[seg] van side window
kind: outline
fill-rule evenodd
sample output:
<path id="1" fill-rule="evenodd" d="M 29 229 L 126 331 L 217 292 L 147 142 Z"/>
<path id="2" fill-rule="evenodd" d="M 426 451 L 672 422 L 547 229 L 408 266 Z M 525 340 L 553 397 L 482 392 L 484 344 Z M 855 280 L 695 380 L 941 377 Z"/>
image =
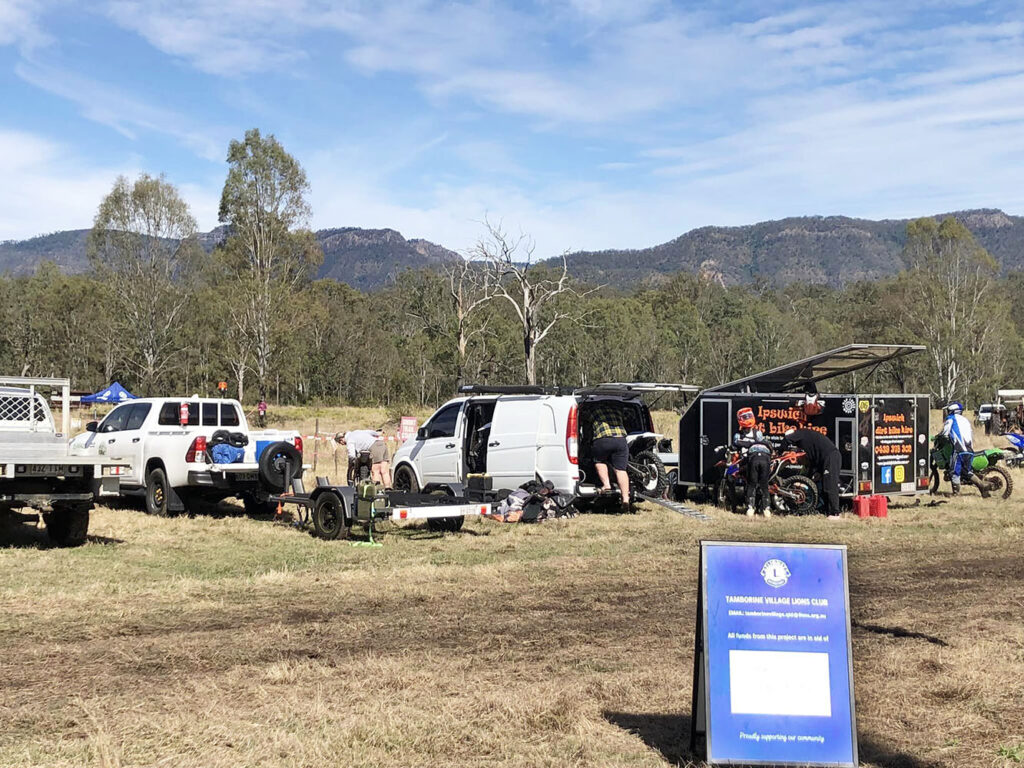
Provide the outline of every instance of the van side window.
<path id="1" fill-rule="evenodd" d="M 463 403 L 454 403 L 446 407 L 436 413 L 426 426 L 427 432 L 427 439 L 443 437 L 454 437 L 457 423 L 458 416 L 462 407 Z"/>
<path id="2" fill-rule="evenodd" d="M 201 404 L 202 414 L 202 426 L 218 426 L 218 404 L 214 402 L 205 402 Z"/>
<path id="3" fill-rule="evenodd" d="M 141 428 L 152 407 L 149 403 L 139 403 L 131 405 L 131 410 L 127 419 L 125 430 L 137 430 Z"/>
<path id="4" fill-rule="evenodd" d="M 220 403 L 220 425 L 226 427 L 230 426 L 237 427 L 240 423 L 239 416 L 236 408 L 233 404 L 227 403 Z"/>

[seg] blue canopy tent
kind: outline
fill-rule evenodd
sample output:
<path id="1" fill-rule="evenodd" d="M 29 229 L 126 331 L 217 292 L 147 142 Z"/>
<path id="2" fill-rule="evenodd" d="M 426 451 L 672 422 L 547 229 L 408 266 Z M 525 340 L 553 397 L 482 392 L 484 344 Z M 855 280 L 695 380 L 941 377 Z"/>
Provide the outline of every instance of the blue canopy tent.
<path id="1" fill-rule="evenodd" d="M 138 397 L 130 393 L 118 382 L 114 382 L 108 387 L 94 394 L 82 396 L 81 403 L 117 403 Z"/>

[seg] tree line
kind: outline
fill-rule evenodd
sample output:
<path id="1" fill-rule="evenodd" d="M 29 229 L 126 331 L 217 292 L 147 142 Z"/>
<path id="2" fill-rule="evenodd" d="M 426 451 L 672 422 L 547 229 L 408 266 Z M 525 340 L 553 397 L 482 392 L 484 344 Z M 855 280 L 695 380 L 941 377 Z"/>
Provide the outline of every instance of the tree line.
<path id="1" fill-rule="evenodd" d="M 956 219 L 910 221 L 902 271 L 891 279 L 832 288 L 805 284 L 725 286 L 712 275 L 682 273 L 636 288 L 586 285 L 572 279 L 566 267 L 536 262 L 534 241 L 487 220 L 467 258 L 435 270 L 407 271 L 385 288 L 368 294 L 332 280 L 312 279 L 323 256 L 309 228 L 308 182 L 301 166 L 274 137 L 252 130 L 228 146 L 228 171 L 218 213 L 228 235 L 208 253 L 199 244 L 195 219 L 173 185 L 161 177 L 120 178 L 99 205 L 89 241 L 90 273 L 65 276 L 54 264 L 44 263 L 31 276 L 0 276 L 0 369 L 12 374 L 70 377 L 77 388 L 95 390 L 117 379 L 139 395 L 214 394 L 220 380 L 247 403 L 261 398 L 292 404 L 434 405 L 450 397 L 462 383 L 594 384 L 604 381 L 667 381 L 715 385 L 852 342 L 925 343 L 928 352 L 903 358 L 879 371 L 871 389 L 923 392 L 940 402 L 957 398 L 973 404 L 990 400 L 997 387 L 1024 386 L 1024 274 L 1000 277 L 999 266 Z"/>

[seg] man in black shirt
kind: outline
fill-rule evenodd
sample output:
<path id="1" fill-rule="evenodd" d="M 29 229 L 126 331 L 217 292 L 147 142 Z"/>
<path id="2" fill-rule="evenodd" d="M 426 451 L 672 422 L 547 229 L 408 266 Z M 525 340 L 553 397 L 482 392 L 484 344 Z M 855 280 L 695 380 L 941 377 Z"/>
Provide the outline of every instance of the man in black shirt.
<path id="1" fill-rule="evenodd" d="M 784 438 L 786 442 L 805 453 L 813 469 L 821 474 L 823 491 L 825 496 L 825 513 L 830 516 L 836 516 L 840 514 L 838 481 L 841 463 L 841 453 L 832 441 L 822 433 L 809 429 L 793 429 L 786 432 Z"/>

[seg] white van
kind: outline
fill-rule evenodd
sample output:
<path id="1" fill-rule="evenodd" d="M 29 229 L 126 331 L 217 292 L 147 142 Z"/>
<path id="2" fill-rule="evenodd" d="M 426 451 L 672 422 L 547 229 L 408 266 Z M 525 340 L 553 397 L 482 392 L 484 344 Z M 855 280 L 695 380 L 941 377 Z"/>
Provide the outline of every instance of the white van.
<path id="1" fill-rule="evenodd" d="M 416 491 L 429 483 L 465 483 L 468 474 L 489 474 L 494 489 L 513 489 L 532 480 L 550 481 L 560 493 L 585 497 L 596 496 L 599 483 L 589 452 L 592 436 L 590 414 L 597 403 L 615 403 L 623 411 L 623 421 L 629 433 L 653 432 L 652 414 L 640 395 L 655 392 L 694 392 L 695 386 L 635 383 L 631 384 L 604 384 L 589 388 L 564 390 L 535 387 L 463 387 L 466 395 L 443 404 L 419 430 L 415 438 L 403 444 L 393 458 L 395 489 Z"/>

